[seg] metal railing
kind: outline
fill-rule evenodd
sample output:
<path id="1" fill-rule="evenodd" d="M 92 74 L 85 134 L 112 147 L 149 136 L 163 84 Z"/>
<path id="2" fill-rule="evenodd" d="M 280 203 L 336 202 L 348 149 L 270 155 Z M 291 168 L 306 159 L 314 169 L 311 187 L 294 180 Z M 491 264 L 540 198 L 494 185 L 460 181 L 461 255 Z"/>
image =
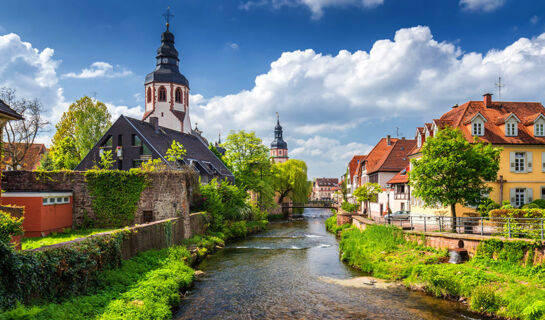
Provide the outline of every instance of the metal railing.
<path id="1" fill-rule="evenodd" d="M 412 215 L 405 218 L 398 218 L 394 217 L 390 219 L 385 217 L 375 218 L 378 223 L 394 225 L 406 230 L 411 230 L 429 232 L 454 232 L 464 234 L 472 234 L 492 236 L 501 236 L 509 238 L 524 238 L 545 240 L 544 236 L 545 232 L 544 227 L 545 219 L 541 218 L 515 218 L 481 217 L 458 217 L 454 219 L 452 217 L 444 216 Z M 453 231 L 453 221 L 455 226 Z"/>

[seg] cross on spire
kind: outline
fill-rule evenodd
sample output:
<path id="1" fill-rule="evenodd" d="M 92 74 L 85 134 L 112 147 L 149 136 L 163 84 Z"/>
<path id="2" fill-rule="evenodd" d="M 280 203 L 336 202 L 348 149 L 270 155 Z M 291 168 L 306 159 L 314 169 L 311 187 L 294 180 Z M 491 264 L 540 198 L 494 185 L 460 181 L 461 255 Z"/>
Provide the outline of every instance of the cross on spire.
<path id="1" fill-rule="evenodd" d="M 501 89 L 506 86 L 503 83 L 502 85 L 502 80 L 501 76 L 500 76 L 497 83 L 495 84 L 498 88 L 498 97 L 501 102 Z"/>
<path id="2" fill-rule="evenodd" d="M 279 123 L 279 114 L 280 113 L 276 112 L 277 119 L 277 123 Z"/>
<path id="3" fill-rule="evenodd" d="M 162 16 L 166 19 L 166 24 L 167 32 L 169 29 L 169 25 L 171 16 L 172 17 L 174 17 L 174 15 L 170 13 L 170 5 L 169 7 L 168 5 L 167 10 Z"/>

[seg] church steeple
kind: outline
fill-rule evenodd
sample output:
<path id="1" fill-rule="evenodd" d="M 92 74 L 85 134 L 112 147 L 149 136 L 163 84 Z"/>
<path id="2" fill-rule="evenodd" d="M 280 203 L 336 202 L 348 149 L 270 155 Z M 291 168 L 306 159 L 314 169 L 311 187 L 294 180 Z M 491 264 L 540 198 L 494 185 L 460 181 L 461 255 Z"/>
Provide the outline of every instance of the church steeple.
<path id="1" fill-rule="evenodd" d="M 288 150 L 287 143 L 283 139 L 283 130 L 280 124 L 278 111 L 277 114 L 277 123 L 275 127 L 275 138 L 271 144 L 270 155 L 274 162 L 284 162 L 288 160 Z"/>
<path id="2" fill-rule="evenodd" d="M 146 104 L 145 113 L 142 119 L 149 122 L 151 118 L 158 118 L 159 126 L 168 128 L 190 134 L 192 133 L 191 123 L 189 117 L 189 83 L 185 76 L 179 70 L 179 54 L 175 47 L 175 39 L 174 34 L 169 31 L 171 14 L 169 7 L 163 16 L 166 18 L 166 29 L 161 36 L 161 46 L 157 49 L 156 60 L 156 66 L 155 70 L 147 75 L 145 81 Z"/>

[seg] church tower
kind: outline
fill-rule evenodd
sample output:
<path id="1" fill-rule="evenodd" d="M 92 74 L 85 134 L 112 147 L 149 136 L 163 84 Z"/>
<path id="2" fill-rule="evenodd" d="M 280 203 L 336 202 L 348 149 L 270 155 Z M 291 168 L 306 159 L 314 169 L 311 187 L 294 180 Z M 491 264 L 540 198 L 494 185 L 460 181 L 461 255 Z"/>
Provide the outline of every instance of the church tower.
<path id="1" fill-rule="evenodd" d="M 275 127 L 275 138 L 271 144 L 270 155 L 274 163 L 281 163 L 285 162 L 289 159 L 288 156 L 288 150 L 287 143 L 283 139 L 283 131 L 282 127 L 279 122 L 279 116 L 277 112 L 277 123 Z"/>
<path id="2" fill-rule="evenodd" d="M 161 46 L 157 49 L 156 64 L 155 70 L 147 75 L 145 79 L 145 112 L 142 120 L 150 122 L 152 118 L 157 118 L 159 126 L 168 128 L 190 134 L 192 130 L 189 115 L 189 83 L 185 76 L 179 72 L 179 63 L 178 52 L 174 45 L 174 36 L 169 30 L 169 18 L 172 16 L 168 10 L 165 15 L 167 19 L 166 27 L 166 31 L 162 33 L 161 40 Z"/>

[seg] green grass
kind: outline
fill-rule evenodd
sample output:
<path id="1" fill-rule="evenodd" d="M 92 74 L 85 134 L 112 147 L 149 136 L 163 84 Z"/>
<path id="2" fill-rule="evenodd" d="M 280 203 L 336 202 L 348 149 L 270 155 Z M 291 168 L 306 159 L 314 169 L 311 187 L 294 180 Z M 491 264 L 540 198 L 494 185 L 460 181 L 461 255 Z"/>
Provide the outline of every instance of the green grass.
<path id="1" fill-rule="evenodd" d="M 343 230 L 348 228 L 352 225 L 348 224 L 344 224 L 340 226 L 337 225 L 337 217 L 338 216 L 334 215 L 328 218 L 327 218 L 325 222 L 326 230 L 337 235 Z"/>
<path id="2" fill-rule="evenodd" d="M 512 319 L 522 319 L 526 320 L 545 319 L 545 268 L 541 265 L 527 265 L 521 260 L 517 261 L 511 257 L 496 254 L 492 257 L 480 252 L 467 263 L 458 265 L 443 263 L 447 256 L 446 252 L 420 246 L 405 239 L 400 229 L 384 226 L 370 226 L 364 231 L 349 229 L 343 232 L 340 245 L 343 260 L 353 266 L 380 278 L 396 280 L 402 280 L 408 287 L 419 288 L 434 296 L 452 298 L 465 297 L 469 299 L 470 310 Z M 517 253 L 519 257 L 525 256 Z"/>
<path id="3" fill-rule="evenodd" d="M 25 250 L 40 248 L 41 247 L 74 240 L 80 238 L 82 238 L 99 233 L 115 230 L 111 228 L 109 229 L 81 229 L 75 230 L 69 229 L 64 232 L 58 233 L 52 233 L 49 235 L 44 237 L 28 238 L 24 238 L 22 241 L 22 249 Z"/>

